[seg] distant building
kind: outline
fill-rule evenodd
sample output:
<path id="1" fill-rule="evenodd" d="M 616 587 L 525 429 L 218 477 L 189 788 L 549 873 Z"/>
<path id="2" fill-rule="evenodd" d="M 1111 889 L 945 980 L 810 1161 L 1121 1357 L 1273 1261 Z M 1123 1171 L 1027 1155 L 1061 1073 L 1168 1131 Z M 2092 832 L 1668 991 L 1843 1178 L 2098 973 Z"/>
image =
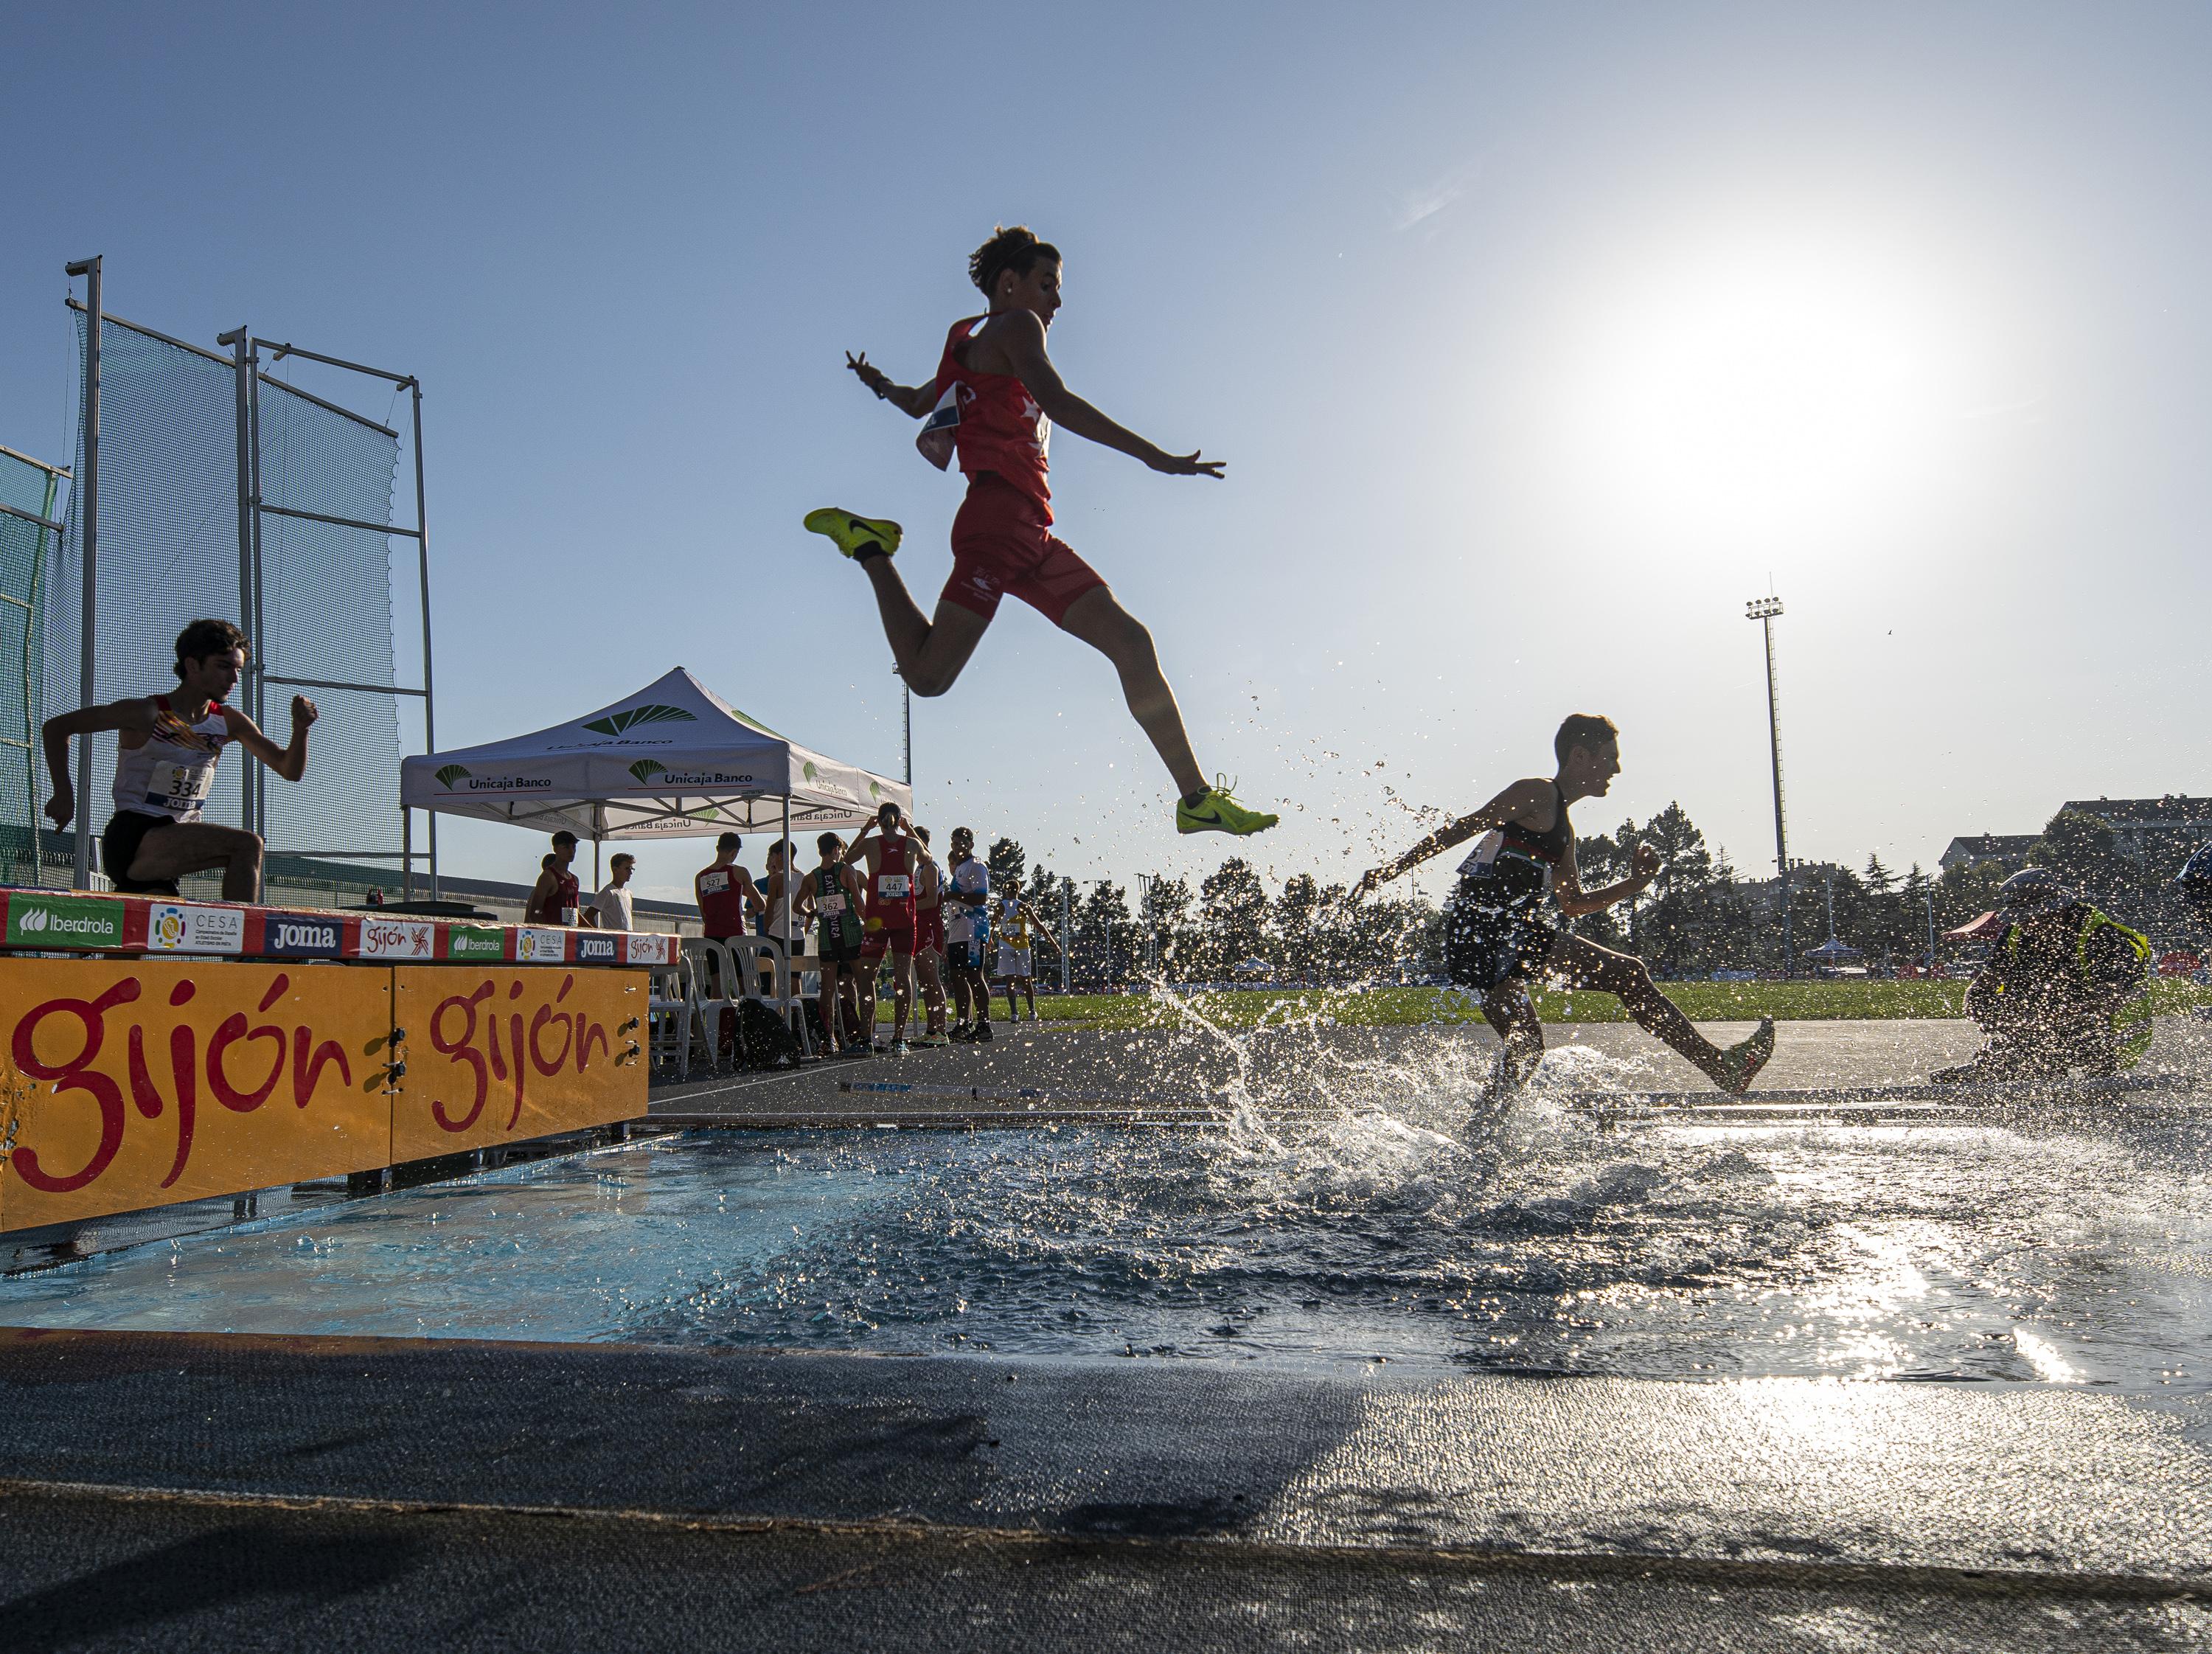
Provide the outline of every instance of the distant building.
<path id="1" fill-rule="evenodd" d="M 1839 864 L 1798 860 L 1793 857 L 1790 877 L 1792 893 L 1801 893 L 1808 889 L 1824 891 L 1831 876 L 1856 876 Z M 1736 889 L 1750 900 L 1759 910 L 1771 915 L 1778 911 L 1780 885 L 1778 876 L 1758 879 L 1740 879 Z"/>
<path id="2" fill-rule="evenodd" d="M 1947 872 L 1956 867 L 1996 862 L 2008 874 L 2026 865 L 2026 858 L 2040 835 L 1983 835 L 1955 836 L 1937 860 L 1938 868 Z"/>
<path id="3" fill-rule="evenodd" d="M 2065 811 L 2076 812 L 2102 819 L 2113 829 L 2115 851 L 2140 864 L 2148 859 L 2154 863 L 2212 838 L 2212 799 L 2169 795 L 2160 799 L 2068 800 L 2061 807 Z"/>

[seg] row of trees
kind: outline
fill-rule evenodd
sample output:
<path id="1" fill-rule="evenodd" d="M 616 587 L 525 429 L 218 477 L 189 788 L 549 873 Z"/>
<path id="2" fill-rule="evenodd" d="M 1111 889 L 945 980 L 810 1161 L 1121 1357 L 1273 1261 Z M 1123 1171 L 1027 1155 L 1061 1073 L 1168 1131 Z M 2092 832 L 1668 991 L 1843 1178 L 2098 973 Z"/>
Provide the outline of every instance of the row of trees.
<path id="1" fill-rule="evenodd" d="M 1019 842 L 1002 838 L 988 853 L 995 885 L 1016 875 L 1037 912 L 1057 931 L 1065 903 L 1072 983 L 1081 989 L 1120 984 L 1146 972 L 1149 949 L 1159 975 L 1174 981 L 1227 980 L 1255 959 L 1276 979 L 1333 982 L 1442 972 L 1443 955 L 1442 914 L 1419 897 L 1352 903 L 1346 886 L 1296 874 L 1273 892 L 1244 859 L 1231 857 L 1193 890 L 1187 880 L 1159 880 L 1152 885 L 1149 920 L 1125 887 L 1105 880 L 1082 885 L 1042 866 L 1030 869 Z M 1625 820 L 1614 832 L 1577 837 L 1577 860 L 1587 888 L 1626 878 L 1639 845 L 1651 844 L 1664 859 L 1664 870 L 1640 898 L 1575 921 L 1578 933 L 1642 956 L 1662 977 L 1696 977 L 1729 969 L 1780 975 L 1785 964 L 1775 880 L 1744 881 L 1723 850 L 1717 853 L 1678 803 L 1641 824 Z M 1995 863 L 1954 867 L 1932 876 L 1916 863 L 1900 874 L 1872 854 L 1862 869 L 1815 867 L 1793 873 L 1790 930 L 1797 957 L 1833 936 L 1883 969 L 1926 959 L 1933 932 L 1939 959 L 1953 952 L 1939 935 L 1992 908 L 2007 870 Z M 2148 931 L 2163 946 L 2197 941 L 2169 886 L 2186 847 L 2147 854 L 2141 862 L 2119 850 L 2109 824 L 2075 811 L 2055 815 L 2029 856 L 2114 915 Z M 1040 975 L 1054 975 L 1057 962 L 1040 956 Z"/>

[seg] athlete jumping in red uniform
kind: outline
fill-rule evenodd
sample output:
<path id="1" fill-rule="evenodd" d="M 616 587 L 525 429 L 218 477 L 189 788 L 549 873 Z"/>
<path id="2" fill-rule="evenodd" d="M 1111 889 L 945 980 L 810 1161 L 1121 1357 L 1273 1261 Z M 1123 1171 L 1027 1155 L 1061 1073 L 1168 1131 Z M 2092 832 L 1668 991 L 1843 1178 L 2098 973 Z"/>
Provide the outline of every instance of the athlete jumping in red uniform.
<path id="1" fill-rule="evenodd" d="M 1121 607 L 1103 579 L 1053 533 L 1046 449 L 1054 422 L 1169 475 L 1222 477 L 1223 462 L 1170 453 L 1115 422 L 1066 388 L 1046 353 L 1046 331 L 1061 304 L 1060 252 L 1024 228 L 1001 228 L 969 258 L 969 277 L 988 299 L 988 312 L 952 325 L 934 378 L 919 386 L 899 386 L 860 355 L 847 364 L 878 396 L 925 423 L 916 446 L 942 469 L 957 455 L 969 487 L 951 532 L 955 563 L 932 619 L 924 617 L 891 562 L 901 537 L 899 526 L 831 508 L 809 514 L 805 526 L 830 536 L 868 573 L 900 673 L 915 695 L 941 696 L 957 678 L 1007 593 L 1030 604 L 1056 625 L 1102 651 L 1116 666 L 1129 708 L 1166 763 L 1179 790 L 1177 830 L 1248 834 L 1276 825 L 1278 817 L 1246 810 L 1231 798 L 1227 782 L 1206 785 L 1148 630 Z"/>

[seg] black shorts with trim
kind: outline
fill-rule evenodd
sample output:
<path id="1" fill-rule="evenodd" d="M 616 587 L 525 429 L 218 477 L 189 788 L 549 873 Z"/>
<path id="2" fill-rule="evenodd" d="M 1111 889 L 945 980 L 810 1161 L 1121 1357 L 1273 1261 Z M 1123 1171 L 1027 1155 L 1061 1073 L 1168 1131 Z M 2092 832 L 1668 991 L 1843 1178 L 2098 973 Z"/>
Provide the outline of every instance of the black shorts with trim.
<path id="1" fill-rule="evenodd" d="M 175 825 L 170 818 L 127 810 L 118 810 L 102 832 L 101 863 L 113 889 L 118 892 L 177 897 L 181 893 L 177 880 L 131 880 L 127 874 L 145 838 L 150 831 Z"/>
<path id="2" fill-rule="evenodd" d="M 834 930 L 817 925 L 817 933 L 816 957 L 825 964 L 842 965 L 859 963 L 861 956 L 862 942 L 856 937 L 848 940 L 841 926 Z"/>
<path id="3" fill-rule="evenodd" d="M 1488 891 L 1468 891 L 1464 883 L 1446 905 L 1445 962 L 1448 975 L 1455 984 L 1484 994 L 1511 978 L 1534 979 L 1547 969 L 1559 933 L 1556 922 L 1534 905 L 1502 900 Z"/>

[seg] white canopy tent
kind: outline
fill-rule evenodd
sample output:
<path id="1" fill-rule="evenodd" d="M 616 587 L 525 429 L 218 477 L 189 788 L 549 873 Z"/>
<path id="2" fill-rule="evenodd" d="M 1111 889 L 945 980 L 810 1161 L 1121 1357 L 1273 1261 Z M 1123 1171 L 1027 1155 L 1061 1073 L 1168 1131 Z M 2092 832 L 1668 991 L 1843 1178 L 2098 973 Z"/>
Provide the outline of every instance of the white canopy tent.
<path id="1" fill-rule="evenodd" d="M 728 830 L 790 832 L 793 828 L 854 828 L 871 819 L 884 801 L 911 812 L 911 787 L 801 747 L 739 712 L 680 667 L 613 704 L 545 729 L 472 747 L 407 757 L 402 765 L 403 822 L 416 809 L 501 821 L 548 833 L 564 828 L 593 842 L 705 836 Z"/>

